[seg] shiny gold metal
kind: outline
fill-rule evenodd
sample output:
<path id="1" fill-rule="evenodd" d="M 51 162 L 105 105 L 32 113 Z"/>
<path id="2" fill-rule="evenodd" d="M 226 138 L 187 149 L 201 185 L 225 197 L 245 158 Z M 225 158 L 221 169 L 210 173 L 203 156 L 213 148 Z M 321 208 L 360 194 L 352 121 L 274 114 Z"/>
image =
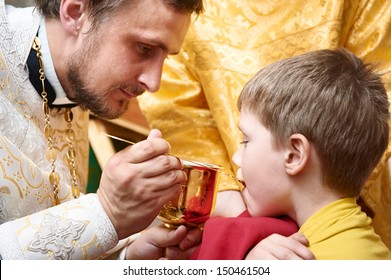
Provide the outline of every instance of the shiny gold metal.
<path id="1" fill-rule="evenodd" d="M 102 134 L 110 138 L 120 141 L 133 145 L 137 143 L 130 141 L 126 139 L 125 139 L 115 136 L 102 132 Z"/>
<path id="2" fill-rule="evenodd" d="M 45 88 L 45 78 L 44 64 L 40 47 L 41 46 L 38 37 L 35 37 L 32 48 L 36 51 L 40 67 L 39 71 L 42 88 L 41 96 L 43 101 L 43 109 L 45 122 L 44 133 L 47 140 L 47 147 L 46 156 L 51 168 L 51 172 L 49 176 L 49 180 L 53 187 L 53 204 L 56 205 L 60 204 L 59 193 L 59 188 L 60 178 L 57 172 L 55 163 L 57 158 L 57 154 L 55 150 L 53 142 L 54 130 L 51 125 L 50 118 L 50 109 Z M 68 163 L 72 180 L 72 196 L 76 199 L 80 194 L 80 190 L 78 186 L 77 176 L 76 153 L 74 145 L 75 134 L 72 127 L 73 113 L 70 108 L 66 108 L 64 118 L 67 123 L 66 138 L 68 146 Z"/>
<path id="3" fill-rule="evenodd" d="M 42 85 L 42 90 L 41 94 L 43 102 L 43 110 L 44 114 L 45 124 L 44 132 L 47 139 L 47 146 L 48 146 L 46 154 L 48 160 L 51 168 L 51 172 L 49 176 L 49 180 L 53 187 L 53 204 L 57 206 L 60 202 L 58 194 L 59 192 L 59 178 L 58 174 L 56 170 L 55 162 L 57 157 L 54 149 L 53 140 L 53 136 L 54 132 L 50 122 L 50 111 L 48 103 L 47 94 L 45 88 L 45 76 L 44 67 L 41 50 L 40 49 L 40 42 L 37 36 L 33 43 L 33 49 L 37 51 L 37 56 L 40 66 L 39 72 L 40 74 L 40 78 Z"/>
<path id="4" fill-rule="evenodd" d="M 64 118 L 67 123 L 66 138 L 68 146 L 67 159 L 68 157 L 68 165 L 70 170 L 72 186 L 72 196 L 77 199 L 80 195 L 80 189 L 78 183 L 78 174 L 76 160 L 76 149 L 74 144 L 75 136 L 75 132 L 74 132 L 72 127 L 73 113 L 70 108 L 66 108 L 65 115 L 64 113 Z"/>
<path id="5" fill-rule="evenodd" d="M 189 161 L 181 160 L 187 175 L 187 180 L 186 184 L 182 186 L 179 195 L 165 204 L 157 217 L 169 228 L 175 228 L 181 225 L 184 225 L 188 227 L 202 227 L 206 221 L 211 215 L 214 209 L 219 179 L 220 177 L 219 166 L 212 165 L 203 163 L 202 165 Z"/>

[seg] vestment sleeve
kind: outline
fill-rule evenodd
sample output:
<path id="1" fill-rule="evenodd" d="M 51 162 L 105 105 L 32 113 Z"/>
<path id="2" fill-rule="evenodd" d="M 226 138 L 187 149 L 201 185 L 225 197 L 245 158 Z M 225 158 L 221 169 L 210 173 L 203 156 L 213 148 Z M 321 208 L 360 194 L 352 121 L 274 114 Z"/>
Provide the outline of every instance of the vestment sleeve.
<path id="1" fill-rule="evenodd" d="M 118 243 L 118 238 L 114 228 L 105 212 L 99 202 L 96 194 L 88 194 L 77 199 L 66 202 L 59 205 L 18 219 L 3 223 L 0 227 L 0 253 L 3 259 L 94 259 L 99 257 Z"/>

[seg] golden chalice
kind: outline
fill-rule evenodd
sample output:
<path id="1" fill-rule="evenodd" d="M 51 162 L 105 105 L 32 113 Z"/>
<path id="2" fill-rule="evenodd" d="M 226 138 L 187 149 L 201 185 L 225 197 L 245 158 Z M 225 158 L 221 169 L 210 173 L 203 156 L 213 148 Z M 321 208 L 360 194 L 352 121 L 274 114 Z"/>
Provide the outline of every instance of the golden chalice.
<path id="1" fill-rule="evenodd" d="M 184 166 L 184 170 L 187 174 L 188 179 L 186 183 L 182 188 L 179 195 L 165 204 L 157 217 L 168 227 L 173 228 L 183 225 L 190 227 L 202 227 L 213 211 L 215 204 L 218 183 L 220 175 L 220 167 L 215 165 L 191 161 L 181 160 Z"/>

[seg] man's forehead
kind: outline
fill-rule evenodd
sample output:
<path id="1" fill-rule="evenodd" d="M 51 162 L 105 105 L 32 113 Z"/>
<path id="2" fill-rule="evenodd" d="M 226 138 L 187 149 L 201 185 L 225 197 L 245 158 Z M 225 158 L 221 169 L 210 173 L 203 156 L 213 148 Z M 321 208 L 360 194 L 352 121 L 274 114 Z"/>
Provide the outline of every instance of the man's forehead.
<path id="1" fill-rule="evenodd" d="M 184 38 L 190 25 L 191 19 L 191 14 L 179 13 L 167 8 L 166 4 L 161 3 L 165 1 L 157 0 L 161 4 L 151 5 L 154 7 L 135 5 L 130 5 L 130 7 L 118 12 L 114 18 L 113 16 L 105 26 L 114 33 L 121 33 L 125 36 L 132 37 L 139 40 L 143 43 L 155 46 L 160 48 L 166 53 L 171 55 L 178 54 L 182 46 Z M 151 2 L 151 0 L 146 0 L 144 1 L 137 1 L 140 2 Z"/>

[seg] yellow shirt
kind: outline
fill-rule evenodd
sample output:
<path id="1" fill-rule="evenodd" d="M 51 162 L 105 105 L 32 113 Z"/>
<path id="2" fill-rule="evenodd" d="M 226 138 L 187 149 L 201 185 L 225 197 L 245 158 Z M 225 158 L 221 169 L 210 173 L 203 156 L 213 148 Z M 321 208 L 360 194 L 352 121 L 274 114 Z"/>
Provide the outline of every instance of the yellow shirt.
<path id="1" fill-rule="evenodd" d="M 226 172 L 233 174 L 236 168 L 231 159 L 242 137 L 237 127 L 239 116 L 236 104 L 237 98 L 246 82 L 262 67 L 275 61 L 316 49 L 345 47 L 367 62 L 374 61 L 378 62 L 385 81 L 391 86 L 391 6 L 389 0 L 297 0 L 293 1 L 277 0 L 270 1 L 250 0 L 205 0 L 205 12 L 195 20 L 186 37 L 181 53 L 168 59 L 164 67 L 161 89 L 155 94 L 146 93 L 138 98 L 140 106 L 152 128 L 159 128 L 171 145 L 172 153 L 184 158 L 213 163 L 223 166 Z M 391 153 L 391 144 L 388 150 L 366 184 L 362 194 L 364 201 L 374 211 L 373 225 L 377 233 L 381 235 L 385 243 L 391 248 L 391 208 L 389 204 L 391 200 L 391 186 L 387 163 Z M 219 189 L 223 190 L 239 188 L 235 181 L 226 176 L 221 176 Z M 391 87 L 387 85 L 390 97 Z"/>
<path id="2" fill-rule="evenodd" d="M 317 259 L 352 260 L 391 260 L 391 253 L 370 224 L 371 220 L 360 208 L 357 204 L 355 198 L 345 198 L 334 202 L 324 207 L 309 218 L 301 227 L 299 231 L 305 235 L 308 239 L 310 244 L 309 249 L 313 252 Z"/>

